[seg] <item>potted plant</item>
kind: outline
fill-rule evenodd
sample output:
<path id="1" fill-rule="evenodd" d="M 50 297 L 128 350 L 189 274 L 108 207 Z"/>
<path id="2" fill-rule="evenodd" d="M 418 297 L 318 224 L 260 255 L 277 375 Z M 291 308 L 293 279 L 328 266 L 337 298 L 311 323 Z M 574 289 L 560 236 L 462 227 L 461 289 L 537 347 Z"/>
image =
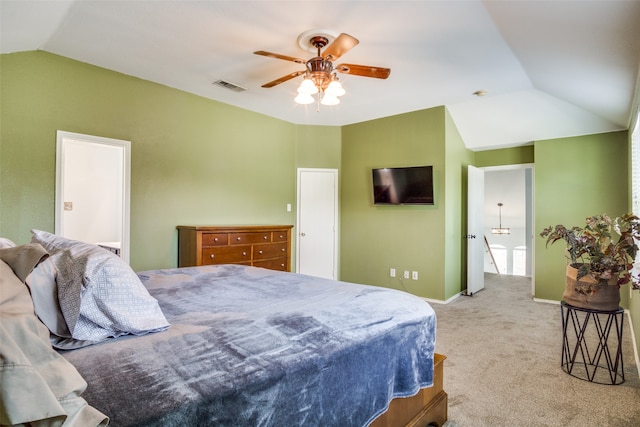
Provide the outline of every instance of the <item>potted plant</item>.
<path id="1" fill-rule="evenodd" d="M 626 214 L 612 219 L 605 214 L 587 217 L 585 227 L 574 226 L 570 228 L 560 225 L 545 228 L 539 235 L 546 239 L 547 246 L 561 240 L 566 242 L 569 262 L 567 266 L 567 281 L 563 298 L 565 303 L 578 307 L 609 311 L 618 310 L 620 300 L 619 286 L 630 283 L 634 289 L 640 289 L 640 277 L 632 275 L 631 271 L 638 248 L 636 240 L 640 239 L 640 218 L 632 214 Z"/>

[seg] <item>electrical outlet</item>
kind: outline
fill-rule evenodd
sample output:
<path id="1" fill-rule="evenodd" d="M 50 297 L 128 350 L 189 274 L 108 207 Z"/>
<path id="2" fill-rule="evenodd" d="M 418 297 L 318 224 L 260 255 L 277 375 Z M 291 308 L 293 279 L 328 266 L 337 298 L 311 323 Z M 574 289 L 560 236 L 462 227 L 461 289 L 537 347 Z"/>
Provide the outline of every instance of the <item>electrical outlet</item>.
<path id="1" fill-rule="evenodd" d="M 412 280 L 418 280 L 418 272 L 416 271 L 412 271 Z"/>
<path id="2" fill-rule="evenodd" d="M 408 270 L 404 270 L 403 274 L 403 278 L 405 279 L 409 279 L 410 277 L 410 272 Z"/>
<path id="3" fill-rule="evenodd" d="M 394 268 L 390 268 L 390 277 L 396 277 L 396 269 Z"/>

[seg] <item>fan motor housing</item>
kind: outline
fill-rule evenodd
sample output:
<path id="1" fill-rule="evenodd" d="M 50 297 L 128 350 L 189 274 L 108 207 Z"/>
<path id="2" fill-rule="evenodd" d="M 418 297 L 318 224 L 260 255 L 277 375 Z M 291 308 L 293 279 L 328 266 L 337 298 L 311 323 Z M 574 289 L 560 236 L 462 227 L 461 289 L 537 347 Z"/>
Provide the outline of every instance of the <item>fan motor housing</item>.
<path id="1" fill-rule="evenodd" d="M 331 80 L 331 75 L 333 71 L 333 66 L 332 62 L 321 57 L 316 57 L 307 61 L 306 65 L 307 71 L 308 76 L 315 82 L 318 87 L 326 88 Z"/>

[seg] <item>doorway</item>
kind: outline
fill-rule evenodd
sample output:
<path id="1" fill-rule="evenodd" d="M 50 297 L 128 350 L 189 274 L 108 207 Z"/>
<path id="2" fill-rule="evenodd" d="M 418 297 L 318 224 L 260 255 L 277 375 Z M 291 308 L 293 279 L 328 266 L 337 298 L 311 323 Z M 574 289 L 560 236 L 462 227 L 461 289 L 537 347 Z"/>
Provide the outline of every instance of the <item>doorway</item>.
<path id="1" fill-rule="evenodd" d="M 531 276 L 532 252 L 532 174 L 533 169 L 531 165 L 514 165 L 488 168 L 484 168 L 485 173 L 484 196 L 484 208 L 486 221 L 485 230 L 489 245 L 504 250 L 499 261 L 501 265 L 500 274 L 520 275 Z M 509 234 L 493 234 L 492 229 L 501 227 L 509 230 Z M 489 259 L 485 257 L 485 271 L 492 272 L 496 269 L 488 265 Z M 524 257 L 522 252 L 524 247 Z"/>
<path id="2" fill-rule="evenodd" d="M 296 264 L 296 273 L 337 280 L 338 246 L 338 171 L 334 169 L 307 169 L 299 168 L 297 172 L 297 185 L 298 189 L 297 200 L 297 232 L 296 245 L 297 249 Z"/>
<path id="3" fill-rule="evenodd" d="M 495 273 L 497 269 L 500 274 L 532 277 L 533 273 L 533 177 L 534 169 L 532 164 L 522 164 L 483 168 L 485 172 L 484 199 L 485 233 L 489 246 L 494 254 L 498 268 L 492 264 L 490 255 L 485 256 L 484 271 L 490 273 Z M 492 234 L 492 228 L 510 229 L 508 234 Z M 534 285 L 532 279 L 532 293 Z"/>
<path id="4" fill-rule="evenodd" d="M 482 288 L 484 273 L 516 274 L 531 278 L 531 293 L 535 296 L 535 281 L 533 277 L 533 232 L 534 228 L 533 219 L 534 206 L 533 193 L 534 171 L 533 164 L 517 164 L 504 166 L 477 168 L 472 166 L 468 166 L 467 223 L 467 296 Z M 504 229 L 500 234 L 491 233 L 493 228 Z M 497 256 L 504 255 L 500 260 L 492 259 L 492 250 Z M 484 246 L 483 252 L 480 245 Z"/>
<path id="5" fill-rule="evenodd" d="M 129 263 L 130 157 L 131 144 L 127 141 L 62 131 L 58 131 L 56 147 L 56 192 L 55 215 L 55 233 L 61 236 L 102 246 L 118 254 L 125 262 Z"/>

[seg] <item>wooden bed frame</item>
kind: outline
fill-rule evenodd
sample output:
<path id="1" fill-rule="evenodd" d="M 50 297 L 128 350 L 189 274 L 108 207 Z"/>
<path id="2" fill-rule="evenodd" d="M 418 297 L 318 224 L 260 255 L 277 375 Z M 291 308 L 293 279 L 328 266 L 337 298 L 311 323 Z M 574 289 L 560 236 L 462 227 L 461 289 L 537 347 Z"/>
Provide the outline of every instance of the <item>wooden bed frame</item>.
<path id="1" fill-rule="evenodd" d="M 441 427 L 447 420 L 447 405 L 448 397 L 446 393 L 443 389 L 443 363 L 446 357 L 436 353 L 434 359 L 434 382 L 433 387 L 421 389 L 415 396 L 404 398 L 397 398 L 392 400 L 387 411 L 381 415 L 371 423 L 370 427 L 417 427 L 432 426 Z"/>

